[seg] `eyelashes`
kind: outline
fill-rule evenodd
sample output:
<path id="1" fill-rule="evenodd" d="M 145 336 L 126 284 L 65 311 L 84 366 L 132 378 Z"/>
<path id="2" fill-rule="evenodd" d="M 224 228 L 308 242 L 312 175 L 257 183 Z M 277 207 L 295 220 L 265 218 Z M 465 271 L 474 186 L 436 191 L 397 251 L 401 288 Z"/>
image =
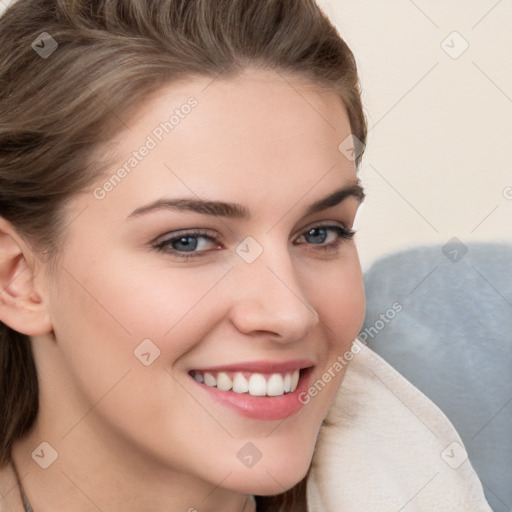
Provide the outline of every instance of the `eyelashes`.
<path id="1" fill-rule="evenodd" d="M 355 231 L 346 228 L 338 225 L 319 225 L 308 228 L 299 238 L 305 238 L 307 243 L 307 237 L 313 237 L 318 243 L 312 243 L 312 245 L 318 245 L 322 247 L 329 247 L 334 243 L 338 243 L 344 240 L 352 239 L 355 235 Z M 326 238 L 328 238 L 328 233 L 335 236 L 334 240 L 326 244 Z"/>
<path id="2" fill-rule="evenodd" d="M 154 249 L 176 258 L 185 260 L 204 257 L 213 251 L 225 249 L 217 232 L 206 229 L 191 229 L 170 233 L 158 239 L 153 244 Z M 325 254 L 336 253 L 344 241 L 349 241 L 353 239 L 355 231 L 340 225 L 322 224 L 317 224 L 307 228 L 293 240 L 293 244 L 297 246 L 303 245 L 308 246 L 308 250 Z"/>

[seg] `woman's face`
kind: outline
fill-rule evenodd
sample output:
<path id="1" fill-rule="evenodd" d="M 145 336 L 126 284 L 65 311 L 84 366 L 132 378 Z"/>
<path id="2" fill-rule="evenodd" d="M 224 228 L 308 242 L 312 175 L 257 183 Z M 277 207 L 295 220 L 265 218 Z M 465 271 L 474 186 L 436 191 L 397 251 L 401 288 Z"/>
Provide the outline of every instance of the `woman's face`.
<path id="1" fill-rule="evenodd" d="M 147 471 L 161 471 L 244 493 L 277 494 L 299 482 L 309 467 L 318 431 L 344 375 L 332 366 L 348 349 L 359 331 L 365 310 L 362 280 L 356 247 L 349 235 L 360 200 L 354 161 L 338 148 L 351 133 L 347 115 L 336 95 L 301 86 L 296 80 L 276 73 L 249 71 L 234 79 L 203 79 L 172 85 L 158 92 L 129 119 L 117 114 L 129 128 L 108 145 L 115 158 L 108 174 L 69 204 L 64 246 L 56 279 L 48 282 L 47 299 L 55 336 L 33 344 L 41 378 L 41 422 L 52 421 L 59 456 L 81 453 L 85 462 L 97 448 L 108 463 L 133 463 Z M 305 398 L 308 388 L 330 370 L 331 377 L 313 397 Z"/>

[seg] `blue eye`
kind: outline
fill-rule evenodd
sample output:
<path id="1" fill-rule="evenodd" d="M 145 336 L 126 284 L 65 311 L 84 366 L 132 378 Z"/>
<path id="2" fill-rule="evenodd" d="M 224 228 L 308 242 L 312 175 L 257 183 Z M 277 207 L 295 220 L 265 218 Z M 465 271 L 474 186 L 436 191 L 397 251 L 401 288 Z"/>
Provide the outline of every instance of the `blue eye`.
<path id="1" fill-rule="evenodd" d="M 153 245 L 157 250 L 170 253 L 179 257 L 183 257 L 188 258 L 194 256 L 198 256 L 202 253 L 214 249 L 219 249 L 220 247 L 215 237 L 203 232 L 180 232 L 171 237 L 166 238 Z"/>
<path id="2" fill-rule="evenodd" d="M 183 231 L 174 233 L 170 233 L 153 242 L 153 246 L 157 251 L 162 252 L 174 257 L 186 260 L 193 258 L 204 257 L 213 250 L 223 249 L 216 232 L 208 230 L 200 231 Z M 339 225 L 318 225 L 309 228 L 297 237 L 292 244 L 297 245 L 305 245 L 318 250 L 335 252 L 343 241 L 352 239 L 356 235 L 354 231 Z"/>
<path id="3" fill-rule="evenodd" d="M 193 237 L 187 236 L 189 237 L 183 237 L 176 240 L 172 240 L 170 244 L 172 248 L 179 251 L 190 252 L 195 251 L 199 244 L 198 237 Z"/>
<path id="4" fill-rule="evenodd" d="M 329 233 L 327 229 L 321 228 L 313 228 L 307 232 L 304 236 L 309 243 L 317 244 L 321 244 L 325 243 L 325 242 L 328 237 Z"/>
<path id="5" fill-rule="evenodd" d="M 324 248 L 335 248 L 340 244 L 343 239 L 348 240 L 352 239 L 356 235 L 354 231 L 338 225 L 320 225 L 310 228 L 298 238 L 297 244 L 305 243 L 313 245 L 318 245 Z"/>

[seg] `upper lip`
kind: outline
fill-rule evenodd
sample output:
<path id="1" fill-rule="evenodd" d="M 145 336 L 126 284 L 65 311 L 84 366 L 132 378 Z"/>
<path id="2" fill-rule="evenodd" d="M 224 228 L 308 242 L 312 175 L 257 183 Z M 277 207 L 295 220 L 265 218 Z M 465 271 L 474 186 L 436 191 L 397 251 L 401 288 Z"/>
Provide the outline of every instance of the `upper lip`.
<path id="1" fill-rule="evenodd" d="M 193 370 L 201 372 L 237 372 L 237 371 L 253 373 L 282 373 L 299 369 L 308 368 L 315 365 L 312 361 L 305 359 L 294 359 L 296 360 L 280 361 L 250 361 L 207 367 L 193 368 Z"/>

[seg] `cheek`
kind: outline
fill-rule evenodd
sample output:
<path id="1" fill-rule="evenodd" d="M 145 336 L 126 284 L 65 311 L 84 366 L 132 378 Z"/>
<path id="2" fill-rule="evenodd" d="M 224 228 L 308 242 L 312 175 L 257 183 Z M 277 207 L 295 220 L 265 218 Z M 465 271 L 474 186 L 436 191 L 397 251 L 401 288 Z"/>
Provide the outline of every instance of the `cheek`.
<path id="1" fill-rule="evenodd" d="M 62 316 L 63 311 L 76 322 L 84 322 L 85 331 L 98 330 L 105 334 L 102 343 L 113 344 L 117 338 L 128 340 L 132 351 L 137 342 L 147 338 L 162 341 L 171 337 L 176 330 L 183 331 L 198 324 L 189 320 L 196 315 L 205 299 L 215 293 L 215 287 L 221 282 L 229 267 L 225 265 L 216 266 L 206 270 L 199 268 L 179 268 L 168 266 L 164 262 L 146 264 L 143 257 L 131 258 L 111 254 L 109 259 L 105 257 L 96 261 L 81 261 L 78 257 L 66 266 L 69 270 L 62 275 L 56 300 L 60 310 L 57 315 Z"/>
<path id="2" fill-rule="evenodd" d="M 109 424 L 115 424 L 116 428 L 136 436 L 138 432 L 148 433 L 154 426 L 153 439 L 158 439 L 158 430 L 182 431 L 171 412 L 192 406 L 180 392 L 180 387 L 171 375 L 183 357 L 198 346 L 224 316 L 225 302 L 218 299 L 222 279 L 229 268 L 211 268 L 203 273 L 198 268 L 186 271 L 149 265 L 135 265 L 129 260 L 117 259 L 104 259 L 91 263 L 70 258 L 64 265 L 67 270 L 60 275 L 52 298 L 54 327 L 58 352 L 59 370 L 72 385 L 69 390 L 69 403 L 73 403 L 74 415 L 80 418 L 100 400 L 102 404 L 94 410 Z M 148 416 L 154 419 L 151 428 L 147 423 Z"/>
<path id="3" fill-rule="evenodd" d="M 208 332 L 222 317 L 219 304 L 213 308 L 215 287 L 226 273 L 226 269 L 211 269 L 207 272 L 181 272 L 148 266 L 142 272 L 129 262 L 104 260 L 93 265 L 71 259 L 64 265 L 67 270 L 60 275 L 52 298 L 55 336 L 57 341 L 59 372 L 67 377 L 67 401 L 73 409 L 70 424 L 62 427 L 65 431 L 92 409 L 95 414 L 87 414 L 87 422 L 97 421 L 123 435 L 138 446 L 152 446 L 153 450 L 186 465 L 186 459 L 181 460 L 181 451 L 171 454 L 162 449 L 163 431 L 166 439 L 184 439 L 192 432 L 200 437 L 205 420 L 204 413 L 182 388 L 172 375 L 171 367 L 204 339 Z M 189 411 L 194 428 L 175 411 Z M 146 366 L 144 356 L 148 352 L 151 364 Z"/>
<path id="4" fill-rule="evenodd" d="M 353 341 L 359 332 L 364 319 L 365 307 L 365 298 L 361 268 L 355 246 L 351 246 L 340 260 L 317 270 L 312 274 L 315 278 L 308 277 L 303 280 L 308 283 L 308 295 L 312 305 L 319 315 L 321 324 L 325 329 L 325 335 L 332 349 L 343 349 Z"/>
<path id="5" fill-rule="evenodd" d="M 357 253 L 355 249 L 349 252 L 340 264 L 326 270 L 324 275 L 320 274 L 316 283 L 311 292 L 312 303 L 319 315 L 320 321 L 319 325 L 325 345 L 316 377 L 317 381 L 313 382 L 305 399 L 310 400 L 312 405 L 318 409 L 320 418 L 325 416 L 343 379 L 347 367 L 352 357 L 350 350 L 353 342 L 360 331 L 364 319 L 365 307 L 365 299 L 362 275 Z"/>

